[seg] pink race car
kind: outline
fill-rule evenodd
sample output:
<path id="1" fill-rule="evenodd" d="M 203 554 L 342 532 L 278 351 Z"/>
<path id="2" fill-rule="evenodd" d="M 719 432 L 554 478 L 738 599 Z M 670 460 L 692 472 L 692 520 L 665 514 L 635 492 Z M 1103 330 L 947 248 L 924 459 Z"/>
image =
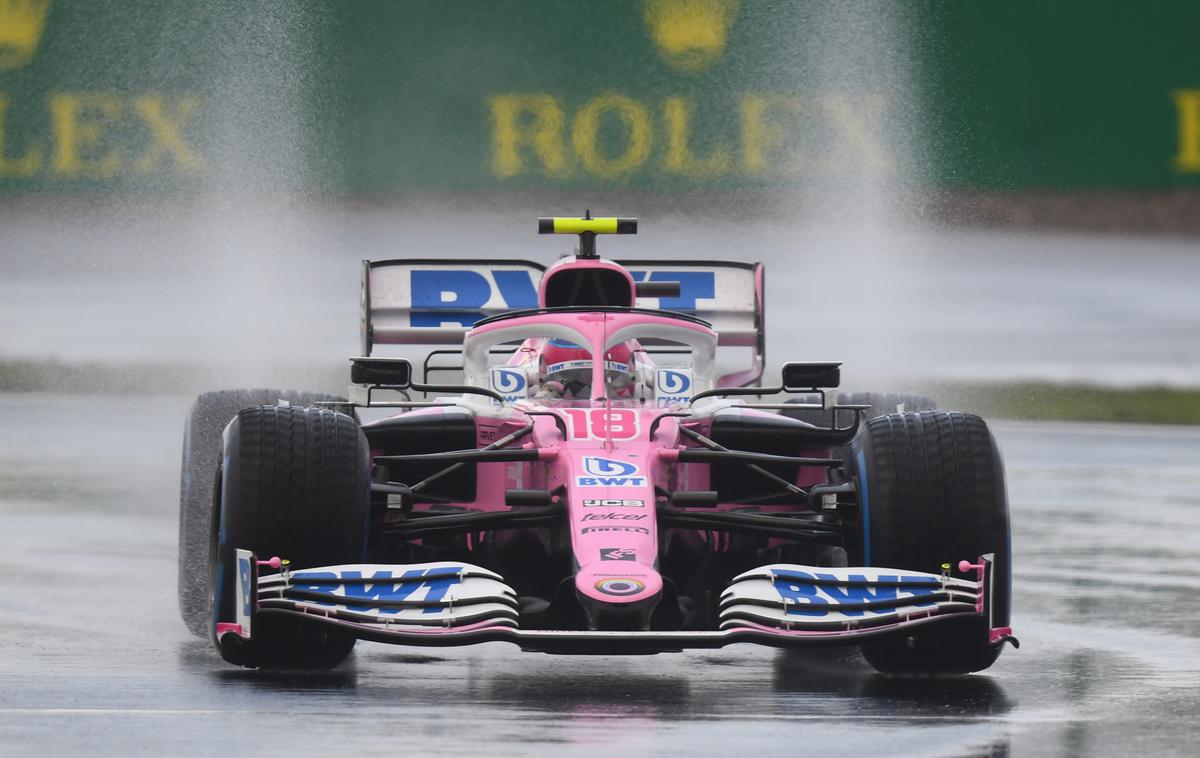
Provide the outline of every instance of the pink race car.
<path id="1" fill-rule="evenodd" d="M 446 646 L 505 640 L 531 651 L 590 654 L 666 652 L 747 642 L 773 646 L 860 645 L 869 663 L 887 672 L 960 673 L 988 668 L 1011 637 L 1009 524 L 1002 463 L 987 425 L 977 416 L 936 410 L 923 398 L 860 394 L 838 404 L 840 363 L 785 363 L 780 382 L 760 387 L 764 365 L 763 266 L 721 262 L 615 262 L 596 255 L 597 234 L 636 232 L 637 220 L 589 217 L 539 220 L 540 232 L 579 234 L 578 250 L 547 269 L 527 261 L 401 260 L 363 263 L 363 357 L 352 358 L 350 399 L 272 390 L 209 392 L 194 405 L 185 433 L 180 542 L 180 603 L 190 629 L 211 636 L 224 660 L 244 666 L 330 667 L 344 660 L 358 638 L 405 645 Z M 419 383 L 409 359 L 379 356 L 379 347 L 441 344 L 424 359 Z M 791 395 L 784 402 L 748 403 L 747 398 Z"/>

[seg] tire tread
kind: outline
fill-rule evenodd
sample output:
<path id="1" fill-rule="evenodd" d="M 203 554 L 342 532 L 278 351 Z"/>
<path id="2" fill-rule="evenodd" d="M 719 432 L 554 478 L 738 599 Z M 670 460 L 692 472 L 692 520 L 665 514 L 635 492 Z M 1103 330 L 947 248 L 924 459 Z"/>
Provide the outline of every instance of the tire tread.
<path id="1" fill-rule="evenodd" d="M 294 406 L 308 406 L 318 402 L 347 402 L 341 397 L 319 393 L 261 388 L 216 391 L 201 394 L 191 406 L 185 425 L 181 461 L 180 512 L 178 578 L 178 598 L 181 617 L 192 634 L 203 637 L 207 635 L 210 615 L 208 586 L 209 566 L 209 544 L 213 515 L 215 473 L 219 465 L 223 429 L 242 409 L 285 401 Z"/>
<path id="2" fill-rule="evenodd" d="M 995 553 L 995 581 L 1004 583 L 1005 591 L 997 592 L 993 618 L 998 626 L 1008 625 L 1009 601 L 1006 590 L 1010 561 L 1008 553 L 1008 513 L 1003 470 L 995 442 L 983 418 L 959 412 L 926 411 L 877 417 L 867 423 L 856 445 L 865 451 L 869 470 L 858 475 L 869 477 L 871 554 L 872 565 L 939 573 L 942 562 L 973 561 L 983 553 Z M 963 673 L 984 669 L 994 661 L 998 651 L 986 644 L 986 629 L 981 635 L 977 624 L 944 624 L 911 636 L 912 643 L 885 640 L 863 646 L 868 660 L 880 670 L 894 672 Z"/>
<path id="3" fill-rule="evenodd" d="M 288 560 L 297 568 L 360 562 L 365 559 L 367 537 L 365 525 L 369 501 L 370 451 L 365 437 L 354 418 L 327 409 L 263 406 L 240 411 L 229 431 L 221 512 L 223 540 L 218 549 L 218 560 L 231 567 L 236 548 L 249 549 L 264 560 L 275 555 Z M 228 661 L 242 665 L 329 668 L 347 656 L 354 644 L 354 636 L 292 621 L 263 619 L 256 623 L 252 644 L 221 651 Z M 233 586 L 214 586 L 216 612 L 211 622 L 232 616 Z"/>

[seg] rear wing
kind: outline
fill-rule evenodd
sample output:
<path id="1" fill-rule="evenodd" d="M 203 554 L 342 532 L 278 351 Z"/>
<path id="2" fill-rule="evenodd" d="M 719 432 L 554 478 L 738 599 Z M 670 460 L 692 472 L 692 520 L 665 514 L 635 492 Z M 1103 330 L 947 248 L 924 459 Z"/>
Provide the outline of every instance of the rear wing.
<path id="1" fill-rule="evenodd" d="M 460 345 L 468 329 L 476 322 L 504 312 L 538 307 L 538 284 L 545 269 L 541 264 L 523 260 L 407 259 L 362 262 L 362 355 L 369 356 L 376 345 Z M 750 368 L 720 378 L 720 386 L 740 386 L 754 383 L 762 376 L 765 348 L 763 264 L 704 261 L 625 260 L 616 262 L 629 270 L 635 281 L 680 282 L 679 297 L 639 297 L 637 306 L 682 312 L 709 321 L 718 334 L 718 345 L 751 348 L 753 356 Z"/>

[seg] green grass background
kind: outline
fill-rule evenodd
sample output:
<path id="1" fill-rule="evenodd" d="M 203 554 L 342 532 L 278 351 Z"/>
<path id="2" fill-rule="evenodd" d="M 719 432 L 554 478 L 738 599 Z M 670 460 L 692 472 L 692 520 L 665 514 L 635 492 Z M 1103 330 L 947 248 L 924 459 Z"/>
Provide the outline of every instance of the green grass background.
<path id="1" fill-rule="evenodd" d="M 967 411 L 998 419 L 1079 421 L 1166 424 L 1200 424 L 1200 387 L 1186 388 L 1155 386 L 1122 388 L 1087 384 L 1020 381 L 1016 382 L 937 382 L 917 390 L 934 398 L 942 408 Z M 226 385 L 199 367 L 180 364 L 151 363 L 139 364 L 74 363 L 40 360 L 0 360 L 0 392 L 43 392 L 69 394 L 189 394 Z M 340 364 L 327 370 L 305 371 L 307 389 L 344 394 L 348 373 Z M 255 384 L 290 385 L 283 377 L 293 373 L 280 366 L 279 376 Z"/>

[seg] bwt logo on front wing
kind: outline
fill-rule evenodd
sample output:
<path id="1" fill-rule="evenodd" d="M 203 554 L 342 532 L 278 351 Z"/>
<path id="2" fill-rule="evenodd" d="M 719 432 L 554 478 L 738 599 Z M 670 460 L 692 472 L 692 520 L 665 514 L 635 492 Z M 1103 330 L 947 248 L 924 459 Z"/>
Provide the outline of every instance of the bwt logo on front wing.
<path id="1" fill-rule="evenodd" d="M 623 487 L 646 486 L 646 478 L 642 475 L 637 465 L 629 463 L 596 456 L 584 456 L 583 463 L 585 474 L 576 477 L 576 485 L 582 487 L 595 487 L 604 486 Z"/>
<path id="2" fill-rule="evenodd" d="M 464 580 L 455 568 L 411 569 L 396 577 L 390 570 L 377 571 L 371 576 L 372 583 L 364 582 L 361 570 L 344 570 L 337 572 L 311 571 L 292 575 L 292 587 L 297 590 L 328 596 L 330 600 L 315 600 L 318 605 L 344 604 L 351 611 L 371 611 L 375 606 L 368 604 L 354 604 L 354 600 L 369 601 L 373 600 L 396 601 L 421 599 L 430 603 L 442 601 L 450 589 Z M 400 613 L 401 607 L 382 607 L 379 612 L 385 614 Z M 424 609 L 425 614 L 438 613 L 440 608 L 432 605 Z M 340 580 L 354 580 L 344 583 Z"/>
<path id="3" fill-rule="evenodd" d="M 835 584 L 840 579 L 832 574 L 818 573 L 814 576 L 805 572 L 791 572 L 799 581 L 792 580 L 787 576 L 779 576 L 774 581 L 775 588 L 786 605 L 788 615 L 823 616 L 831 611 L 854 617 L 863 616 L 865 610 L 838 606 L 885 601 L 899 601 L 911 597 L 913 606 L 922 607 L 936 604 L 931 597 L 941 589 L 940 584 L 922 577 L 904 577 L 880 574 L 877 581 L 887 584 L 871 588 L 865 575 L 851 574 L 849 579 L 857 583 L 842 587 Z M 896 613 L 896 606 L 866 609 L 871 613 L 878 614 Z M 830 584 L 815 584 L 816 579 Z"/>

